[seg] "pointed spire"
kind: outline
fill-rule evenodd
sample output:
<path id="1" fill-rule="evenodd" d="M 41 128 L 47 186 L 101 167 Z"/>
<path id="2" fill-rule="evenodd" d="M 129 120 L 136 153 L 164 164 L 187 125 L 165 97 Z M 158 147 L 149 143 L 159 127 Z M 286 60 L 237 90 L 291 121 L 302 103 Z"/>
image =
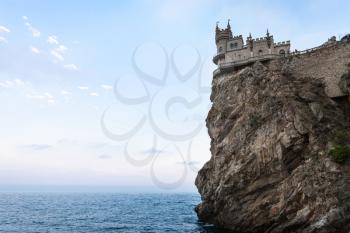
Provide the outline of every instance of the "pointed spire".
<path id="1" fill-rule="evenodd" d="M 251 33 L 249 33 L 248 39 L 251 39 L 252 37 Z"/>
<path id="2" fill-rule="evenodd" d="M 268 28 L 267 31 L 266 36 L 269 37 L 270 35 Z"/>
<path id="3" fill-rule="evenodd" d="M 219 21 L 217 21 L 216 24 L 216 31 L 219 31 L 220 30 L 218 25 L 219 23 Z"/>
<path id="4" fill-rule="evenodd" d="M 233 36 L 230 24 L 230 19 L 228 19 L 227 28 L 226 30 L 228 30 L 229 36 L 229 38 L 232 38 Z"/>

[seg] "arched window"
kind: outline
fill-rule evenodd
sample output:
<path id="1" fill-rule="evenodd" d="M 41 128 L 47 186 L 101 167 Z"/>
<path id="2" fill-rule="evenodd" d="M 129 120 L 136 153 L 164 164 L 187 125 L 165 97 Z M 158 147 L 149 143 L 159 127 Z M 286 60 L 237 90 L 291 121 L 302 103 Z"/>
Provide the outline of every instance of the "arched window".
<path id="1" fill-rule="evenodd" d="M 262 55 L 263 51 L 261 50 L 259 50 L 258 53 L 258 55 Z"/>
<path id="2" fill-rule="evenodd" d="M 222 47 L 219 47 L 218 50 L 219 53 L 222 52 Z"/>
<path id="3" fill-rule="evenodd" d="M 237 42 L 233 45 L 237 48 L 238 47 L 238 43 Z"/>
<path id="4" fill-rule="evenodd" d="M 285 55 L 285 50 L 283 49 L 282 48 L 279 52 L 280 55 Z"/>
<path id="5" fill-rule="evenodd" d="M 230 43 L 230 48 L 233 49 L 234 48 L 234 44 L 232 43 Z"/>

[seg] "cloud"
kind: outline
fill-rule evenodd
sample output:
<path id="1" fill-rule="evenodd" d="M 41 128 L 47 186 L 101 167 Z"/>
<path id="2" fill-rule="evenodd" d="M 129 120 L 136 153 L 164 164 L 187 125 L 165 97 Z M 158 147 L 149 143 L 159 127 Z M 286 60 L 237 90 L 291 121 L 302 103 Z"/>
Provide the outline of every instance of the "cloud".
<path id="1" fill-rule="evenodd" d="M 100 159 L 111 159 L 112 157 L 112 156 L 105 154 L 103 154 L 97 157 Z"/>
<path id="2" fill-rule="evenodd" d="M 47 98 L 52 99 L 54 98 L 51 94 L 47 93 L 44 94 Z"/>
<path id="3" fill-rule="evenodd" d="M 15 79 L 14 82 L 16 85 L 24 85 L 25 83 L 23 80 L 19 79 Z"/>
<path id="4" fill-rule="evenodd" d="M 142 154 L 146 155 L 150 155 L 159 154 L 157 155 L 162 154 L 166 152 L 164 150 L 160 150 L 155 148 L 149 148 L 151 149 L 144 150 L 141 152 Z"/>
<path id="5" fill-rule="evenodd" d="M 60 61 L 64 61 L 64 59 L 63 55 L 68 49 L 67 47 L 59 43 L 58 39 L 57 41 L 57 36 L 53 35 L 49 36 L 48 37 L 47 42 L 50 44 L 56 45 L 58 47 L 53 48 L 50 53 L 56 59 L 55 62 Z M 75 67 L 68 65 L 68 67 L 64 66 L 64 68 L 66 68 L 75 70 L 78 68 L 74 65 Z"/>
<path id="6" fill-rule="evenodd" d="M 65 96 L 69 95 L 72 95 L 72 92 L 67 91 L 63 90 L 61 92 L 62 95 L 67 95 Z"/>
<path id="7" fill-rule="evenodd" d="M 79 141 L 75 140 L 76 139 L 63 138 L 59 140 L 58 139 L 57 144 L 64 144 L 68 145 L 72 146 L 70 145 L 75 145 L 79 144 Z"/>
<path id="8" fill-rule="evenodd" d="M 47 42 L 50 44 L 54 44 L 58 45 L 59 43 L 56 36 L 54 35 L 50 36 L 48 36 Z"/>
<path id="9" fill-rule="evenodd" d="M 46 99 L 46 96 L 44 95 L 33 94 L 29 94 L 28 96 L 27 94 L 27 98 L 32 99 Z"/>
<path id="10" fill-rule="evenodd" d="M 8 33 L 11 31 L 9 29 L 4 26 L 0 25 L 0 33 Z M 0 36 L 0 43 L 8 43 L 7 39 L 4 37 Z"/>
<path id="11" fill-rule="evenodd" d="M 100 95 L 99 94 L 95 92 L 88 93 L 90 94 L 88 95 L 92 96 L 96 97 Z"/>
<path id="12" fill-rule="evenodd" d="M 177 162 L 177 164 L 186 165 L 190 166 L 197 165 L 201 162 L 198 161 L 184 161 L 180 162 Z"/>
<path id="13" fill-rule="evenodd" d="M 44 144 L 31 144 L 27 145 L 22 145 L 19 147 L 26 149 L 35 150 L 33 151 L 38 151 L 45 150 L 53 148 L 53 146 L 52 145 Z"/>
<path id="14" fill-rule="evenodd" d="M 26 16 L 22 16 L 22 19 L 26 21 L 28 20 L 28 17 Z"/>
<path id="15" fill-rule="evenodd" d="M 30 94 L 25 96 L 29 99 L 37 100 L 41 100 L 46 102 L 50 104 L 56 103 L 55 102 L 54 96 L 53 96 L 49 93 L 45 93 L 43 94 Z"/>
<path id="16" fill-rule="evenodd" d="M 56 58 L 56 59 L 60 61 L 64 61 L 64 57 L 58 52 L 54 49 L 55 50 L 51 50 L 51 55 Z"/>
<path id="17" fill-rule="evenodd" d="M 109 85 L 102 84 L 101 87 L 102 88 L 106 90 L 112 90 L 113 88 L 113 86 Z"/>
<path id="18" fill-rule="evenodd" d="M 78 70 L 78 67 L 74 64 L 69 64 L 62 66 L 66 69 L 71 70 Z"/>
<path id="19" fill-rule="evenodd" d="M 21 86 L 25 84 L 25 82 L 20 79 L 16 79 L 11 81 L 7 80 L 2 82 L 0 82 L 0 87 L 7 88 L 9 88 L 17 86 Z"/>
<path id="20" fill-rule="evenodd" d="M 56 48 L 55 49 L 56 51 L 62 54 L 66 52 L 68 50 L 67 47 L 63 46 L 65 45 L 60 45 Z"/>
<path id="21" fill-rule="evenodd" d="M 83 90 L 88 90 L 90 88 L 86 86 L 78 86 L 78 89 Z"/>
<path id="22" fill-rule="evenodd" d="M 0 82 L 0 87 L 7 88 L 9 88 L 13 86 L 14 85 L 13 82 L 9 81 L 3 81 L 5 82 Z"/>
<path id="23" fill-rule="evenodd" d="M 0 43 L 8 43 L 7 39 L 3 37 L 0 36 Z"/>
<path id="24" fill-rule="evenodd" d="M 64 61 L 64 59 L 63 54 L 68 50 L 67 47 L 66 47 L 63 45 L 59 45 L 59 46 L 51 50 L 51 55 L 55 58 L 60 61 Z"/>
<path id="25" fill-rule="evenodd" d="M 32 34 L 33 37 L 40 37 L 41 34 L 39 30 L 33 27 L 29 22 L 25 22 L 25 25 Z"/>
<path id="26" fill-rule="evenodd" d="M 30 48 L 31 52 L 36 53 L 34 54 L 39 54 L 40 52 L 41 51 L 37 48 L 32 46 Z"/>
<path id="27" fill-rule="evenodd" d="M 0 25 L 0 33 L 5 32 L 5 33 L 9 33 L 11 31 L 9 29 L 4 26 Z"/>

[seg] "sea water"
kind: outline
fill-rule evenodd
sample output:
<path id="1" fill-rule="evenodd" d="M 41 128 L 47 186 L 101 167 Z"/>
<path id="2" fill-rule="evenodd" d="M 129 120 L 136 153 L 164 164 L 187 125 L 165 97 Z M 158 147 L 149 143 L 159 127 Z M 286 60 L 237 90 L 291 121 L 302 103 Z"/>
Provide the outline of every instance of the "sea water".
<path id="1" fill-rule="evenodd" d="M 0 193 L 0 232 L 7 232 L 12 233 L 53 232 L 88 233 L 92 232 L 101 233 L 123 232 L 128 233 L 139 233 L 192 232 L 214 233 L 225 232 L 210 225 L 202 223 L 197 217 L 194 208 L 200 201 L 199 195 L 195 194 L 133 194 L 93 193 Z"/>

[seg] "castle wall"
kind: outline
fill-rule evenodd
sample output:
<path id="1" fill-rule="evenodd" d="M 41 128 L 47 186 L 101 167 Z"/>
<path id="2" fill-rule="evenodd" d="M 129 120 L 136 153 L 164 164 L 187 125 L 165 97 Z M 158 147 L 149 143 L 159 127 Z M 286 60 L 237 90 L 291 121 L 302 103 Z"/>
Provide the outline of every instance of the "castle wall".
<path id="1" fill-rule="evenodd" d="M 227 51 L 227 47 L 226 47 L 227 45 L 226 40 L 219 40 L 217 43 L 217 53 L 223 53 Z M 220 46 L 222 49 L 222 51 L 219 51 Z"/>
<path id="2" fill-rule="evenodd" d="M 264 38 L 260 38 L 253 41 L 253 56 L 257 56 L 265 54 L 269 54 L 270 52 L 267 44 L 267 40 Z"/>
<path id="3" fill-rule="evenodd" d="M 339 43 L 333 46 L 319 49 L 305 54 L 299 55 L 295 55 L 288 57 L 291 69 L 297 74 L 301 76 L 314 78 L 322 81 L 325 85 L 325 90 L 326 94 L 330 97 L 338 97 L 347 95 L 340 90 L 339 84 L 341 77 L 350 67 L 350 43 Z"/>
<path id="4" fill-rule="evenodd" d="M 227 42 L 227 51 L 237 50 L 238 49 L 242 49 L 244 46 L 243 38 L 241 37 L 236 37 L 232 39 Z M 234 46 L 231 46 L 232 45 Z"/>
<path id="5" fill-rule="evenodd" d="M 232 62 L 241 60 L 246 59 L 250 57 L 250 53 L 249 49 L 245 47 L 245 48 L 237 50 L 229 51 L 225 54 L 225 62 Z"/>
<path id="6" fill-rule="evenodd" d="M 283 43 L 274 44 L 273 52 L 277 54 L 281 54 L 280 53 L 282 49 L 286 54 L 290 51 L 290 43 L 282 42 Z"/>

